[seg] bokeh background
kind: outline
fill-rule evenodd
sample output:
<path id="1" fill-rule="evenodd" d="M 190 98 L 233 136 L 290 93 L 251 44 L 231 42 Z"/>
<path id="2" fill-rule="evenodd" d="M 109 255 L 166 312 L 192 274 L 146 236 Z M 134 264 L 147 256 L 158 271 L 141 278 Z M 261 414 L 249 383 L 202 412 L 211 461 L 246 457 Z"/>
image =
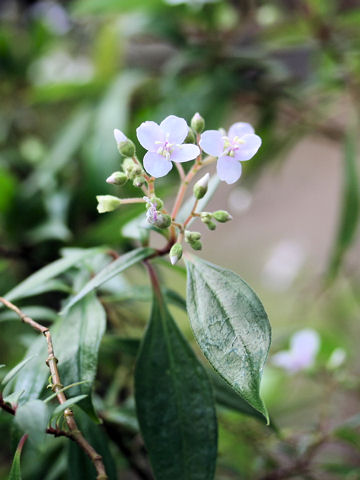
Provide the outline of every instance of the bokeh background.
<path id="1" fill-rule="evenodd" d="M 235 121 L 251 122 L 264 142 L 258 154 L 244 166 L 243 176 L 235 186 L 221 185 L 209 204 L 208 210 L 223 208 L 230 211 L 235 219 L 206 235 L 202 257 L 239 273 L 256 290 L 266 307 L 273 329 L 272 346 L 262 390 L 278 432 L 230 408 L 219 408 L 220 438 L 217 480 L 263 478 L 360 479 L 360 421 L 359 342 L 360 298 L 358 218 L 359 212 L 358 143 L 360 116 L 360 4 L 359 0 L 213 0 L 114 0 L 28 1 L 2 0 L 0 6 L 0 289 L 1 295 L 36 270 L 59 257 L 61 248 L 104 245 L 126 252 L 135 242 L 121 229 L 143 209 L 134 207 L 101 216 L 97 214 L 95 194 L 113 194 L 115 189 L 104 182 L 108 175 L 119 167 L 120 160 L 112 134 L 116 126 L 135 141 L 135 128 L 144 120 L 160 121 L 170 113 L 190 119 L 197 110 L 205 118 L 207 128 L 229 127 Z M 1 312 L 0 361 L 10 367 L 19 361 L 32 338 L 7 315 Z M 36 466 L 25 454 L 24 478 L 63 479 L 68 477 L 65 454 L 54 459 L 57 450 L 45 452 Z M 126 336 L 144 328 L 149 306 L 125 301 L 117 306 L 120 331 Z M 0 478 L 6 478 L 11 460 L 10 423 L 4 411 L 0 415 Z M 105 344 L 99 368 L 99 392 L 117 368 Z M 125 452 L 118 452 L 114 443 L 120 479 L 149 478 L 135 471 Z M 58 311 L 62 299 L 60 292 L 39 295 L 36 304 Z M 175 171 L 158 184 L 170 205 L 177 178 Z M 309 335 L 296 353 L 300 359 L 293 365 L 291 337 L 303 329 Z M 164 269 L 162 275 L 184 296 L 184 279 Z M 125 279 L 146 286 L 145 273 L 135 269 Z M 185 314 L 173 310 L 186 335 L 192 338 Z M 131 195 L 136 191 L 126 185 L 120 194 Z M 286 352 L 288 361 L 278 362 L 278 352 Z M 305 461 L 304 471 L 295 467 Z"/>

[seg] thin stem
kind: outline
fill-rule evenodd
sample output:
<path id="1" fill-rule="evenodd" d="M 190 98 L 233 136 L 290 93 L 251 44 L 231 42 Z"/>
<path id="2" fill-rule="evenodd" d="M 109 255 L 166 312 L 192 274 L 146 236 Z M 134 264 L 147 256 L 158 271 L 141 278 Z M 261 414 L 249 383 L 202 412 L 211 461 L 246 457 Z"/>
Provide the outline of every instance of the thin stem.
<path id="1" fill-rule="evenodd" d="M 181 181 L 184 181 L 185 177 L 185 173 L 183 168 L 181 164 L 179 163 L 175 163 L 175 165 L 179 173 L 179 174 Z"/>
<path id="2" fill-rule="evenodd" d="M 161 289 L 159 281 L 155 270 L 153 266 L 150 261 L 146 260 L 145 259 L 143 263 L 144 263 L 148 271 L 150 279 L 155 295 L 159 297 L 161 296 Z"/>
<path id="3" fill-rule="evenodd" d="M 185 228 L 194 216 L 197 216 L 196 212 L 195 212 L 198 205 L 199 200 L 197 198 L 194 203 L 194 205 L 190 214 L 183 224 L 183 228 L 185 229 Z"/>
<path id="4" fill-rule="evenodd" d="M 5 306 L 16 313 L 22 321 L 41 333 L 45 336 L 47 342 L 48 352 L 48 356 L 46 363 L 48 366 L 51 374 L 52 388 L 55 393 L 60 404 L 63 404 L 66 400 L 66 396 L 62 389 L 60 377 L 57 365 L 58 361 L 55 356 L 50 332 L 48 328 L 43 326 L 32 319 L 16 306 L 2 297 L 0 297 L 0 302 Z M 67 408 L 64 412 L 64 416 L 67 424 L 70 431 L 68 436 L 78 443 L 78 444 L 91 459 L 97 472 L 97 480 L 107 480 L 108 478 L 101 456 L 95 450 L 87 441 L 82 434 L 78 427 L 71 409 Z"/>
<path id="5" fill-rule="evenodd" d="M 141 197 L 135 197 L 131 198 L 120 199 L 121 201 L 121 205 L 126 204 L 143 203 L 147 202 Z M 146 191 L 143 193 L 147 193 Z"/>

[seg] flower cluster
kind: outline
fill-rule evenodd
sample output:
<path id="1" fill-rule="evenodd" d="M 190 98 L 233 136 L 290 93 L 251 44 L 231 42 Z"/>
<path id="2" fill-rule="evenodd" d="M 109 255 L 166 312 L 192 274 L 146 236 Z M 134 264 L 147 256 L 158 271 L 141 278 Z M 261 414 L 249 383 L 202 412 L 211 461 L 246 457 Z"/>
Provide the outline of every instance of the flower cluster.
<path id="1" fill-rule="evenodd" d="M 137 156 L 135 144 L 118 129 L 114 129 L 114 136 L 120 153 L 123 157 L 121 170 L 112 173 L 107 179 L 107 183 L 122 186 L 130 179 L 134 186 L 141 189 L 143 193 L 142 197 L 128 198 L 120 198 L 110 195 L 101 195 L 97 197 L 99 214 L 117 209 L 121 205 L 133 203 L 146 203 L 146 220 L 150 225 L 167 231 L 168 243 L 171 263 L 175 263 L 181 258 L 183 240 L 194 250 L 201 250 L 201 233 L 189 231 L 188 226 L 191 221 L 198 218 L 211 230 L 215 230 L 217 222 L 224 223 L 232 218 L 228 212 L 220 210 L 214 212 L 198 211 L 198 203 L 207 193 L 210 176 L 208 172 L 196 182 L 193 189 L 194 205 L 188 217 L 180 224 L 177 219 L 188 186 L 200 169 L 217 161 L 217 177 L 229 184 L 235 183 L 240 177 L 242 170 L 241 162 L 249 160 L 256 154 L 261 144 L 261 140 L 250 124 L 239 122 L 232 125 L 227 133 L 223 130 L 205 130 L 205 121 L 197 112 L 193 117 L 189 126 L 184 119 L 173 115 L 168 116 L 159 125 L 153 121 L 145 121 L 137 128 L 136 133 L 139 144 L 146 150 L 141 162 Z M 164 202 L 155 195 L 155 180 L 168 174 L 172 170 L 174 163 L 180 175 L 180 184 L 174 205 L 170 214 L 164 207 Z M 186 174 L 182 164 L 190 161 L 194 162 Z"/>

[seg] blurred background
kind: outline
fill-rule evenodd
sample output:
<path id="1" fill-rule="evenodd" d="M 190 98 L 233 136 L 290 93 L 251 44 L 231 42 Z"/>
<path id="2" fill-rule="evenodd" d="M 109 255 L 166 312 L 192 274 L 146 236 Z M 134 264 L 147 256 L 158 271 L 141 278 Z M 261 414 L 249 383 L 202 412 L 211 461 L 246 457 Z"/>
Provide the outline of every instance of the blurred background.
<path id="1" fill-rule="evenodd" d="M 29 1 L 1 0 L 0 9 L 0 293 L 4 293 L 39 268 L 59 258 L 61 248 L 106 245 L 123 252 L 135 244 L 123 227 L 144 209 L 136 206 L 101 216 L 97 215 L 95 194 L 114 194 L 114 188 L 104 183 L 108 175 L 119 168 L 119 157 L 113 137 L 113 128 L 119 128 L 135 141 L 135 128 L 144 120 L 160 121 L 170 113 L 190 119 L 197 110 L 206 119 L 206 128 L 228 127 L 236 121 L 251 122 L 264 142 L 257 155 L 244 165 L 243 176 L 235 186 L 221 185 L 208 206 L 209 211 L 224 207 L 235 219 L 206 235 L 202 257 L 237 272 L 255 289 L 264 303 L 273 328 L 272 348 L 263 382 L 263 393 L 278 432 L 230 408 L 219 408 L 220 437 L 217 479 L 265 479 L 295 478 L 318 479 L 360 479 L 360 389 L 359 374 L 360 294 L 358 221 L 360 196 L 358 142 L 360 118 L 360 2 L 356 0 L 119 0 Z M 17 364 L 30 341 L 23 328 L 1 313 L 0 363 Z M 36 468 L 25 456 L 24 479 L 39 478 L 50 480 L 66 478 L 66 461 L 60 457 L 56 469 L 40 470 L 53 461 L 48 450 Z M 10 423 L 5 412 L 0 413 L 0 478 L 6 478 L 11 460 Z M 141 332 L 149 309 L 126 301 L 116 306 L 118 315 L 136 317 L 135 327 L 120 323 L 122 334 Z M 123 450 L 117 461 L 121 479 L 152 478 L 136 470 Z M 100 392 L 115 367 L 105 342 L 98 382 Z M 58 291 L 37 296 L 37 304 L 58 311 L 62 296 Z M 177 178 L 175 172 L 159 183 L 169 205 Z M 183 296 L 185 292 L 184 278 L 164 269 L 163 273 Z M 185 315 L 175 308 L 174 314 L 189 339 L 192 335 Z M 146 277 L 140 268 L 127 276 L 136 284 L 147 285 Z M 121 195 L 133 195 L 136 191 L 122 186 Z"/>

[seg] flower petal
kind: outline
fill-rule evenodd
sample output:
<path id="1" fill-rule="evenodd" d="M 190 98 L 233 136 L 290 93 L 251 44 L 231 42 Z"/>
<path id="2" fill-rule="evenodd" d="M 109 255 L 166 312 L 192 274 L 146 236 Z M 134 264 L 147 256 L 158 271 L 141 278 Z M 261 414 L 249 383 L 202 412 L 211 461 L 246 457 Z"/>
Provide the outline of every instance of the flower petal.
<path id="1" fill-rule="evenodd" d="M 241 138 L 243 136 L 247 134 L 253 134 L 254 132 L 254 128 L 248 123 L 241 122 L 237 122 L 231 126 L 228 132 L 228 137 L 229 135 L 230 140 L 237 136 L 237 137 Z"/>
<path id="2" fill-rule="evenodd" d="M 148 150 L 153 151 L 157 151 L 159 147 L 159 144 L 155 142 L 163 142 L 165 138 L 164 133 L 160 126 L 156 123 L 152 121 L 146 121 L 139 126 L 136 131 L 138 140 L 143 147 Z"/>
<path id="3" fill-rule="evenodd" d="M 216 130 L 208 130 L 201 134 L 200 144 L 201 148 L 208 154 L 218 157 L 223 153 L 224 147 L 224 142 L 222 134 Z"/>
<path id="4" fill-rule="evenodd" d="M 156 178 L 163 177 L 172 169 L 172 165 L 171 161 L 165 159 L 162 155 L 152 152 L 147 152 L 144 157 L 143 162 L 144 167 L 147 172 L 152 176 Z"/>
<path id="5" fill-rule="evenodd" d="M 218 159 L 217 164 L 217 173 L 220 179 L 224 181 L 229 184 L 235 183 L 241 176 L 242 168 L 241 164 L 236 160 L 233 157 L 223 156 Z"/>
<path id="6" fill-rule="evenodd" d="M 260 137 L 254 134 L 246 134 L 241 139 L 244 143 L 240 145 L 239 149 L 235 151 L 235 159 L 239 161 L 245 161 L 250 159 L 256 154 L 258 150 L 261 145 L 262 141 Z"/>
<path id="7" fill-rule="evenodd" d="M 119 145 L 119 143 L 127 140 L 127 137 L 118 129 L 114 129 L 113 134 L 114 132 L 114 136 L 115 140 Z"/>
<path id="8" fill-rule="evenodd" d="M 182 118 L 172 115 L 170 115 L 163 120 L 160 124 L 160 126 L 166 135 L 166 139 L 171 143 L 178 144 L 182 144 L 188 134 L 189 128 L 186 121 Z"/>
<path id="9" fill-rule="evenodd" d="M 172 160 L 170 161 L 179 162 L 184 162 L 192 160 L 198 156 L 200 154 L 200 150 L 198 146 L 191 144 L 182 144 L 184 145 L 179 145 L 175 146 L 170 158 Z"/>

